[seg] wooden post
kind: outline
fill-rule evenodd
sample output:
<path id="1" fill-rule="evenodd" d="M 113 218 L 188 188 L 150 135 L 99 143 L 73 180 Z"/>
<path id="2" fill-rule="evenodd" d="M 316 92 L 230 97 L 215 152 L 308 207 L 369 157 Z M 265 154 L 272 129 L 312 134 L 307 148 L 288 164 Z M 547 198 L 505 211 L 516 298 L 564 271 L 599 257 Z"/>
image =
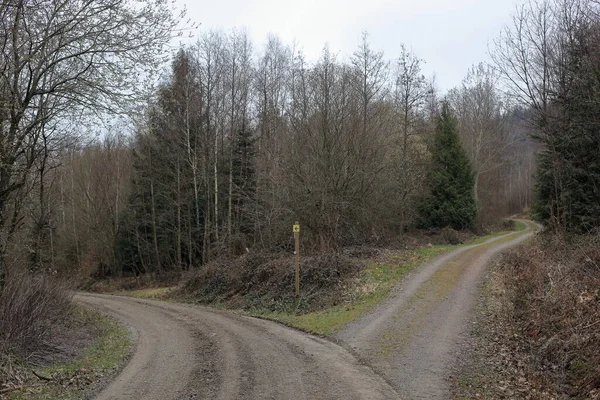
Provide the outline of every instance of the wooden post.
<path id="1" fill-rule="evenodd" d="M 297 220 L 294 225 L 293 230 L 295 241 L 295 297 L 297 301 L 300 295 L 299 274 L 299 240 L 300 228 L 299 223 Z"/>

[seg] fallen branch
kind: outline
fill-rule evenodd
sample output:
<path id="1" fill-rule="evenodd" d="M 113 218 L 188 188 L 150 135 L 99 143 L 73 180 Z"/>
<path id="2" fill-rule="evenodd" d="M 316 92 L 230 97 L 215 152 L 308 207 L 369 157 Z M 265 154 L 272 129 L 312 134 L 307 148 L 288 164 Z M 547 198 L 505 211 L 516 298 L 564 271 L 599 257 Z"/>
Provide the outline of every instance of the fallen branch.
<path id="1" fill-rule="evenodd" d="M 32 373 L 37 377 L 42 380 L 47 381 L 53 381 L 53 378 L 50 378 L 37 373 L 35 370 L 32 370 Z"/>

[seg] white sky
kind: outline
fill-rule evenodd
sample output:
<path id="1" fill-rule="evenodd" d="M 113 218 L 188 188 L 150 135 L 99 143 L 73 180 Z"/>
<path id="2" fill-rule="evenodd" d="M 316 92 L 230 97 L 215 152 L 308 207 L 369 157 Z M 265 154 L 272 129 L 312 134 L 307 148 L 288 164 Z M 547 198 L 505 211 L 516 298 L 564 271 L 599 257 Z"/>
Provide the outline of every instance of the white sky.
<path id="1" fill-rule="evenodd" d="M 350 56 L 357 47 L 363 31 L 368 31 L 373 49 L 384 51 L 386 60 L 396 58 L 400 52 L 400 45 L 404 43 L 426 62 L 424 73 L 428 76 L 435 74 L 438 86 L 443 92 L 459 84 L 471 65 L 489 60 L 488 47 L 506 23 L 519 0 L 303 0 L 177 0 L 177 4 L 186 5 L 190 19 L 202 24 L 199 30 L 245 28 L 252 38 L 255 49 L 261 49 L 269 32 L 276 34 L 286 43 L 291 44 L 295 41 L 310 61 L 316 59 L 326 43 L 342 60 Z"/>

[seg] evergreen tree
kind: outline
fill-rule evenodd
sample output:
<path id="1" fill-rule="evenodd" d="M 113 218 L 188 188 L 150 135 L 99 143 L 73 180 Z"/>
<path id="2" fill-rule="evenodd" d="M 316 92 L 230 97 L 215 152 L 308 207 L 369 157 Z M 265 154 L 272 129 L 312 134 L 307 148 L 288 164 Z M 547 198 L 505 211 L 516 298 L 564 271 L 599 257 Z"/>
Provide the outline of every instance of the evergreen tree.
<path id="1" fill-rule="evenodd" d="M 240 232 L 246 234 L 252 233 L 253 225 L 251 214 L 252 201 L 255 197 L 256 189 L 256 181 L 255 160 L 256 156 L 255 141 L 251 130 L 247 129 L 241 129 L 237 135 L 234 147 L 232 164 L 233 168 L 233 181 L 235 189 L 233 194 L 235 204 L 236 224 Z"/>
<path id="2" fill-rule="evenodd" d="M 548 123 L 542 125 L 542 133 L 533 137 L 544 145 L 544 149 L 539 153 L 535 187 L 536 194 L 533 206 L 533 214 L 536 219 L 553 228 L 560 227 L 569 231 L 584 233 L 593 231 L 600 227 L 600 66 L 600 47 L 588 29 L 580 29 L 576 40 L 571 43 L 565 63 L 561 66 L 565 79 L 552 103 L 557 115 Z"/>
<path id="3" fill-rule="evenodd" d="M 450 226 L 455 229 L 461 229 L 471 226 L 476 217 L 477 210 L 474 195 L 474 173 L 467 156 L 461 145 L 456 129 L 457 123 L 447 103 L 443 103 L 440 117 L 438 118 L 432 151 L 432 165 L 429 175 L 430 195 L 423 199 L 420 209 L 420 219 L 419 224 L 421 228 L 442 227 Z"/>

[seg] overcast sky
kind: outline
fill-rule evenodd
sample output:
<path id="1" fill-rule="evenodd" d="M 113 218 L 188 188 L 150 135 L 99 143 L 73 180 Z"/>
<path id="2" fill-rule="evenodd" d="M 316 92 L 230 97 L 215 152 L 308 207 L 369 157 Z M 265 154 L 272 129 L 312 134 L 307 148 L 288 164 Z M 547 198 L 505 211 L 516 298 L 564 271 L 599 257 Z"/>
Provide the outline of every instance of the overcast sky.
<path id="1" fill-rule="evenodd" d="M 349 57 L 357 47 L 362 31 L 368 31 L 373 48 L 383 51 L 387 59 L 396 58 L 400 52 L 400 45 L 404 43 L 426 62 L 424 73 L 429 76 L 435 73 L 439 88 L 443 91 L 459 85 L 471 65 L 488 60 L 488 46 L 508 21 L 519 0 L 285 0 L 177 0 L 179 4 L 186 4 L 190 19 L 202 24 L 199 30 L 245 28 L 253 40 L 254 48 L 261 49 L 269 32 L 276 34 L 286 43 L 297 43 L 309 60 L 318 58 L 325 44 L 342 59 Z"/>

